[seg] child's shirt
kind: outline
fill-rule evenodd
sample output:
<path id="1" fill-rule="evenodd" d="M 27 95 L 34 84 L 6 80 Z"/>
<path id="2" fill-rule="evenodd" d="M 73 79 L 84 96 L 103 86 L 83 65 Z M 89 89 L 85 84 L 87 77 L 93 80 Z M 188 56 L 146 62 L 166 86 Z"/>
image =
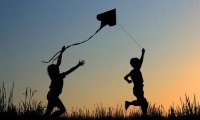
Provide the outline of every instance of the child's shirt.
<path id="1" fill-rule="evenodd" d="M 62 93 L 63 85 L 64 81 L 63 83 L 63 80 L 65 76 L 64 76 L 61 74 L 59 74 L 59 76 L 53 79 L 51 79 L 51 83 L 49 87 L 52 92 L 56 95 L 58 95 Z"/>
<path id="2" fill-rule="evenodd" d="M 134 86 L 143 85 L 143 78 L 142 74 L 140 70 L 137 70 L 133 69 L 132 71 L 131 69 L 130 75 L 132 80 L 134 84 Z"/>

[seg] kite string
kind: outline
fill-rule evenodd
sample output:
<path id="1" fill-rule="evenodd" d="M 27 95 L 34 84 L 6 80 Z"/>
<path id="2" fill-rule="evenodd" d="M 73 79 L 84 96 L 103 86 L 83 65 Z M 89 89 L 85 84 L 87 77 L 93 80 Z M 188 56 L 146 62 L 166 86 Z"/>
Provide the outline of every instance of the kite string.
<path id="1" fill-rule="evenodd" d="M 88 41 L 97 33 L 102 29 L 100 27 L 96 32 L 87 39 L 81 42 L 70 45 L 65 48 L 65 50 L 70 47 L 73 46 L 78 45 L 84 43 Z M 54 61 L 60 56 L 57 56 L 57 57 L 52 60 Z"/>
<path id="2" fill-rule="evenodd" d="M 69 46 L 65 47 L 65 50 L 68 49 L 69 47 L 75 46 L 75 45 L 78 45 L 86 42 L 91 39 L 96 34 L 102 29 L 102 27 L 99 28 L 96 32 L 87 39 L 81 42 L 76 43 L 69 45 Z M 59 51 L 49 61 L 42 61 L 43 63 L 49 63 L 51 60 L 52 62 L 55 61 L 59 56 L 57 56 L 61 51 Z M 56 56 L 57 56 L 57 57 Z"/>
<path id="3" fill-rule="evenodd" d="M 123 31 L 136 43 L 140 48 L 144 48 L 137 42 L 137 40 L 132 37 L 127 30 L 126 31 L 124 27 L 122 27 L 122 26 L 119 22 L 118 24 Z"/>

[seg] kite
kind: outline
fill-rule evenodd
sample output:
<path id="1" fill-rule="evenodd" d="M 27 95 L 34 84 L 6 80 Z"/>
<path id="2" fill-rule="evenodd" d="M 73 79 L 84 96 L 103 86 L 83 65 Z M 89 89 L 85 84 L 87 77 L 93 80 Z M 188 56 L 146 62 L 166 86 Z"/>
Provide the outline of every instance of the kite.
<path id="1" fill-rule="evenodd" d="M 96 16 L 97 20 L 101 21 L 101 25 L 100 26 L 98 30 L 97 28 L 97 31 L 87 39 L 81 42 L 75 43 L 65 47 L 65 50 L 73 46 L 78 45 L 79 45 L 88 41 L 96 34 L 105 26 L 108 25 L 108 26 L 112 26 L 116 25 L 116 9 L 112 9 L 112 10 L 107 11 L 103 13 L 99 14 Z M 52 61 L 53 59 L 53 61 L 57 59 L 58 57 L 57 55 L 62 51 L 58 51 L 49 61 L 41 61 L 44 63 L 48 63 Z"/>

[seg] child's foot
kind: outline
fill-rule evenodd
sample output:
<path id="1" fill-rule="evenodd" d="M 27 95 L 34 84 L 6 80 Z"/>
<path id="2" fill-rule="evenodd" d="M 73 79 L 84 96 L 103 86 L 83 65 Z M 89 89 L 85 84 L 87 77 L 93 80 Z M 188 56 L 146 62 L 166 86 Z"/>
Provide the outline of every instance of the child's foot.
<path id="1" fill-rule="evenodd" d="M 128 101 L 125 101 L 125 109 L 127 110 L 129 106 L 130 105 Z"/>
<path id="2" fill-rule="evenodd" d="M 146 116 L 147 114 L 148 103 L 145 98 L 145 101 L 142 105 L 141 107 L 142 109 L 143 116 Z"/>

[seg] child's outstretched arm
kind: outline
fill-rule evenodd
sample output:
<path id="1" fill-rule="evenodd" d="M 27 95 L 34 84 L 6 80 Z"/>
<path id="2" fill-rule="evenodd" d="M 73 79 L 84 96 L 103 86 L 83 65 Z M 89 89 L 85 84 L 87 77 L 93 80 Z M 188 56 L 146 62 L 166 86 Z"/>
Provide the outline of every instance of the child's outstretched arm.
<path id="1" fill-rule="evenodd" d="M 84 66 L 85 62 L 83 59 L 81 62 L 80 60 L 78 64 L 67 71 L 62 73 L 62 75 L 63 75 L 65 76 L 69 74 L 75 70 L 79 67 L 82 66 Z"/>
<path id="2" fill-rule="evenodd" d="M 144 47 L 142 50 L 142 54 L 140 60 L 140 67 L 138 68 L 141 68 L 143 61 L 145 51 Z"/>
<path id="3" fill-rule="evenodd" d="M 62 57 L 62 55 L 65 50 L 65 46 L 63 46 L 59 56 L 57 62 L 57 66 L 59 67 L 61 63 Z"/>
<path id="4" fill-rule="evenodd" d="M 125 80 L 129 83 L 131 83 L 133 81 L 129 79 L 130 73 L 128 74 L 124 77 L 124 81 Z"/>

